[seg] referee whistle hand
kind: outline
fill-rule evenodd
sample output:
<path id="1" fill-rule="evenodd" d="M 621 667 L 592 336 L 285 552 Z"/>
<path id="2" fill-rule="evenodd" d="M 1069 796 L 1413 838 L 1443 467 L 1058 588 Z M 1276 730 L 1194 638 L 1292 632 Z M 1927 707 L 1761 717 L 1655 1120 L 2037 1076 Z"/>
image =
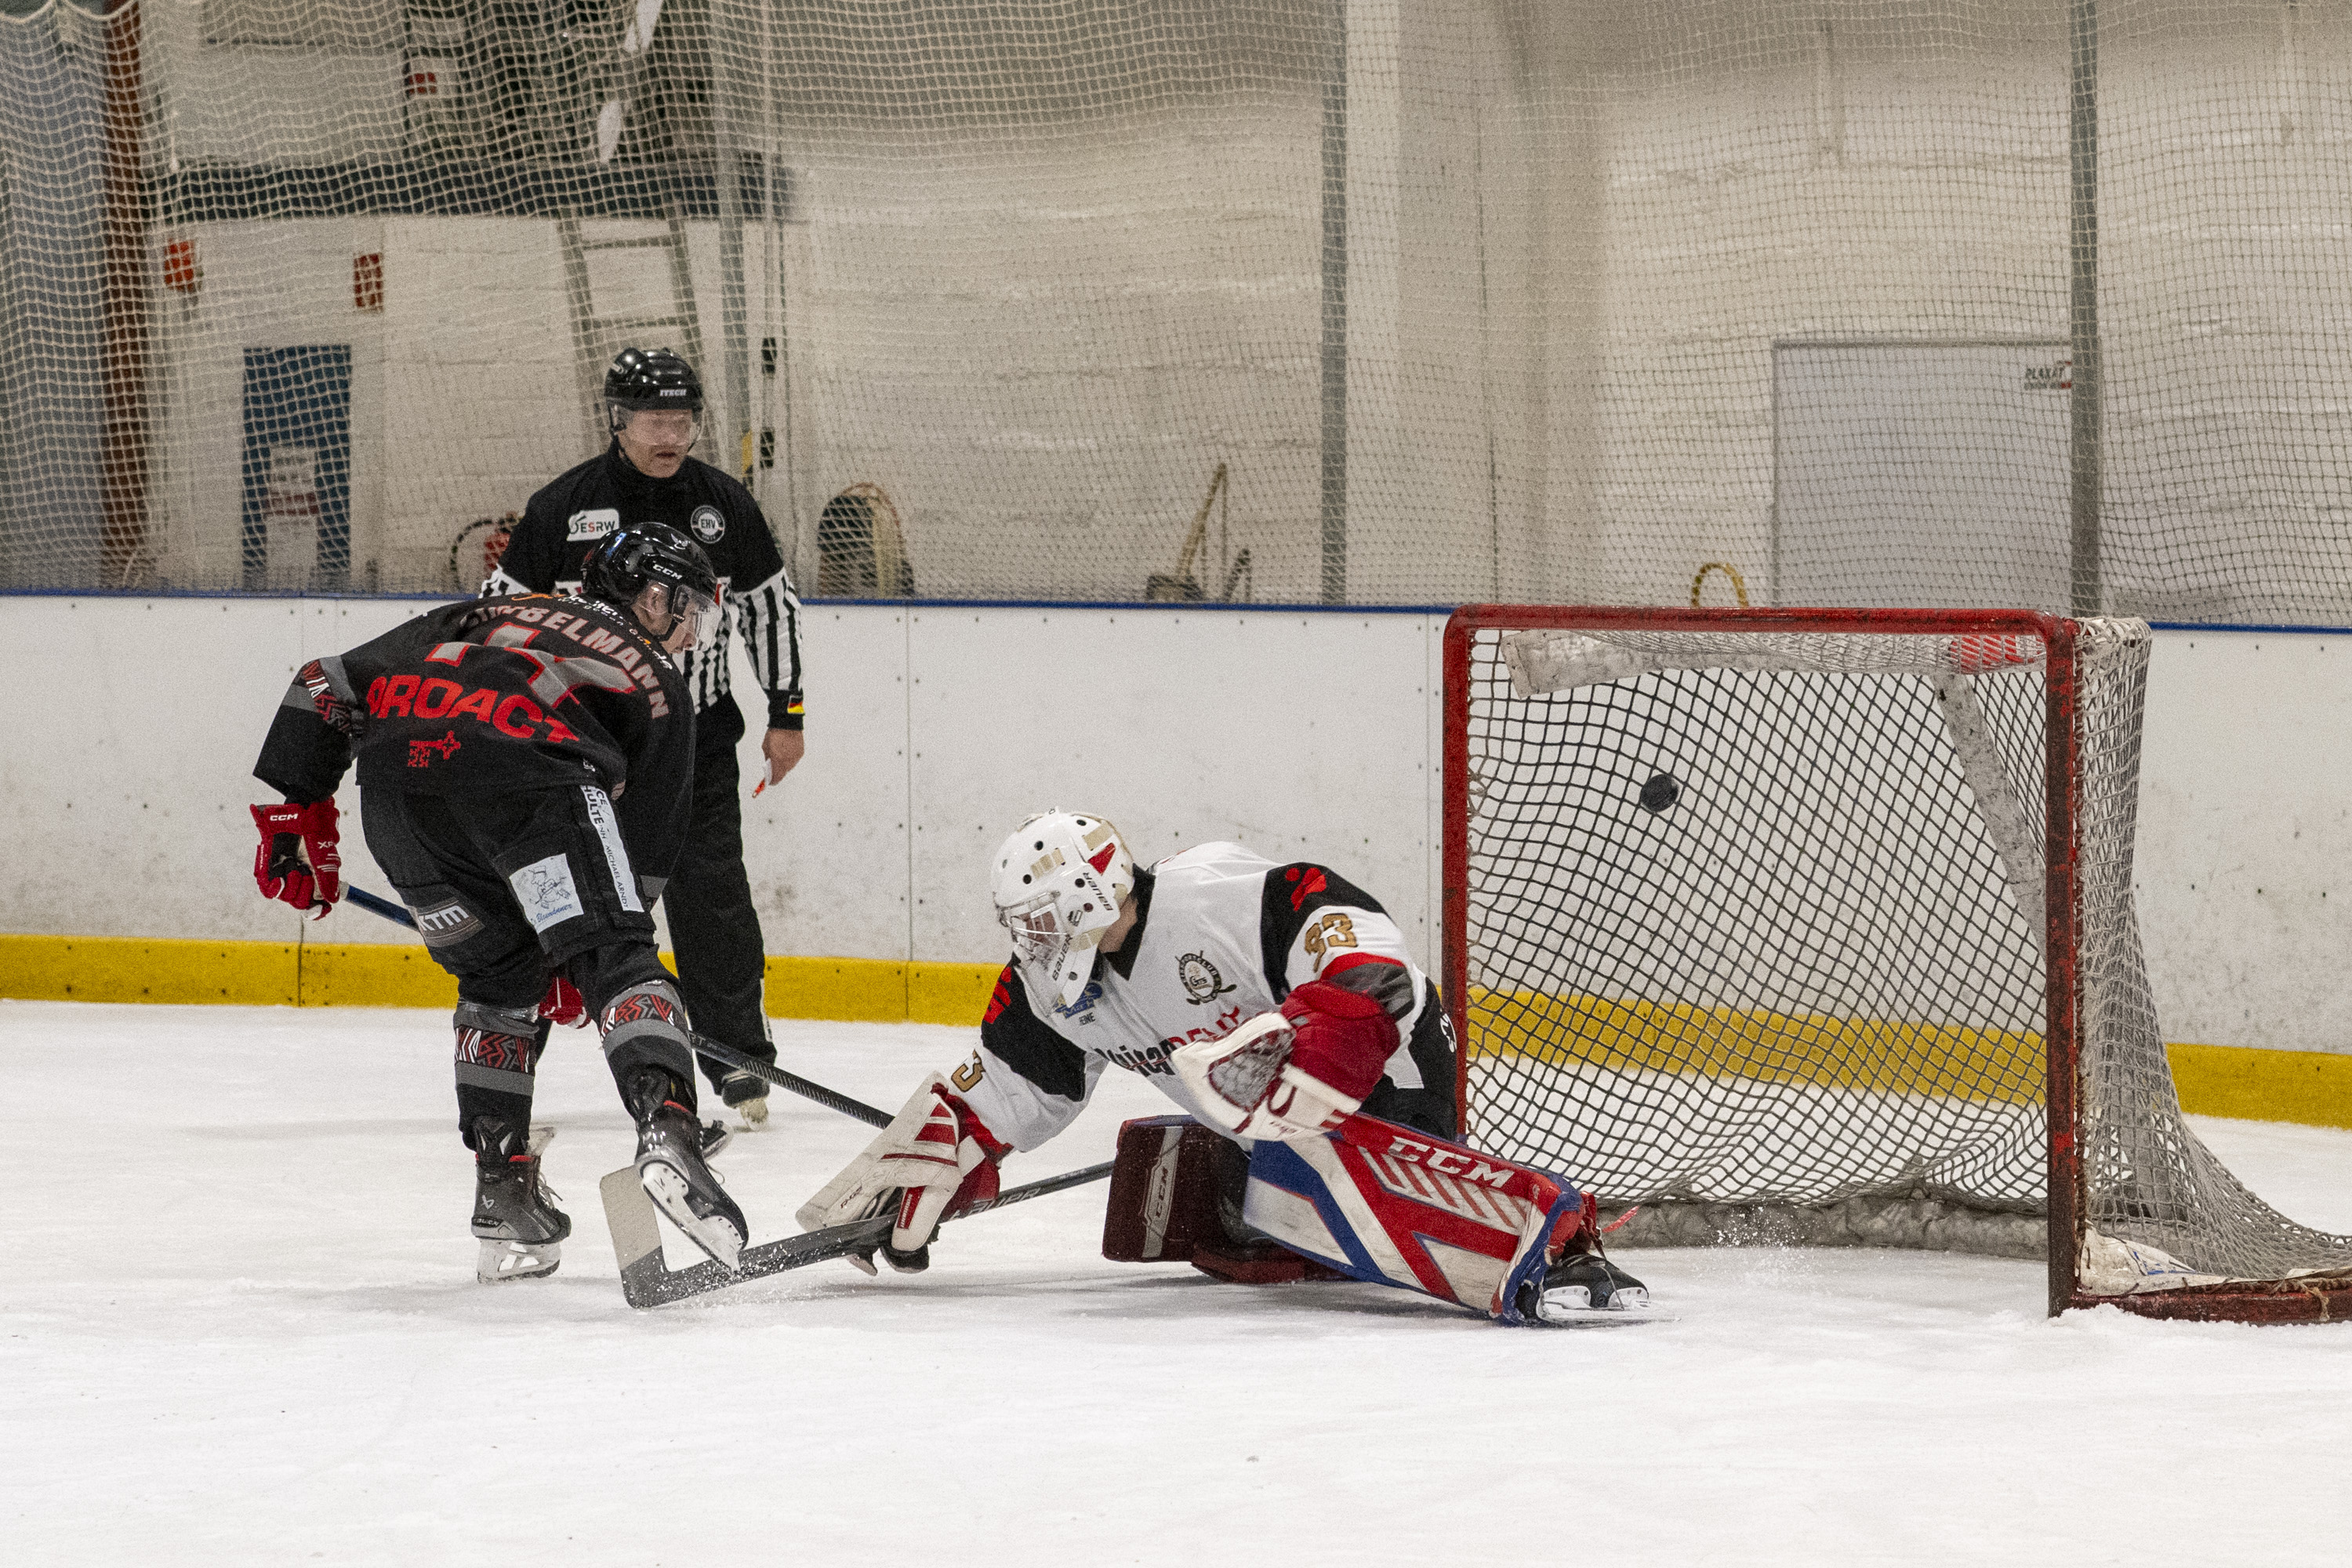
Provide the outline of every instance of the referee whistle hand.
<path id="1" fill-rule="evenodd" d="M 769 728 L 764 733 L 761 745 L 765 764 L 762 776 L 752 791 L 755 797 L 771 784 L 781 782 L 803 759 L 805 742 L 803 731 Z"/>

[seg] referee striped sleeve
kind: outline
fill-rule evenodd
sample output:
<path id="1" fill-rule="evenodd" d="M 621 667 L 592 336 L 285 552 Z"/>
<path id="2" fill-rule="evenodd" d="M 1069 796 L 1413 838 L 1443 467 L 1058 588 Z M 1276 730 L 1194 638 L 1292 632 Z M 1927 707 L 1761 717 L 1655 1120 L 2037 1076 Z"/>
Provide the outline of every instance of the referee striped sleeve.
<path id="1" fill-rule="evenodd" d="M 797 714 L 801 706 L 802 662 L 800 641 L 800 604 L 786 573 L 782 571 L 740 597 L 740 612 L 746 647 L 751 655 L 758 681 L 772 700 L 769 724 L 772 724 L 778 698 L 791 713 Z"/>

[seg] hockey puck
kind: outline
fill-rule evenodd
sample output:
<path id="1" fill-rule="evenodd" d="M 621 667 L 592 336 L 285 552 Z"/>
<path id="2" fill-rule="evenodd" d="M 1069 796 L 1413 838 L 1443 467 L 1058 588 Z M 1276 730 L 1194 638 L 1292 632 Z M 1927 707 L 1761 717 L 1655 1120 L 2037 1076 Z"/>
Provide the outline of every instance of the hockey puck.
<path id="1" fill-rule="evenodd" d="M 1660 772 L 1649 778 L 1642 787 L 1639 796 L 1639 805 L 1646 811 L 1654 815 L 1662 814 L 1675 804 L 1679 798 L 1681 787 L 1678 780 L 1669 773 Z"/>

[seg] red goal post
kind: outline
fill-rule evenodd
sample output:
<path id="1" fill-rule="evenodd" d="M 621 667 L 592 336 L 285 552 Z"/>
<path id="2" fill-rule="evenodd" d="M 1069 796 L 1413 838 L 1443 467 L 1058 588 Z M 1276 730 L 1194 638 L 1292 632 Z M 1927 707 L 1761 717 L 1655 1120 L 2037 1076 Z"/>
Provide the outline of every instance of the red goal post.
<path id="1" fill-rule="evenodd" d="M 1472 1143 L 1557 1170 L 1636 1217 L 1624 1240 L 1682 1245 L 1745 1240 L 1922 1247 L 2045 1258 L 2051 1312 L 2106 1302 L 2147 1316 L 2292 1321 L 2352 1317 L 2352 1242 L 2288 1222 L 2236 1182 L 2180 1117 L 2130 905 L 2132 836 L 2149 632 L 2144 623 L 2011 611 L 1784 610 L 1468 605 L 1451 616 L 1444 643 L 1443 975 L 1461 1051 L 1457 1093 Z"/>

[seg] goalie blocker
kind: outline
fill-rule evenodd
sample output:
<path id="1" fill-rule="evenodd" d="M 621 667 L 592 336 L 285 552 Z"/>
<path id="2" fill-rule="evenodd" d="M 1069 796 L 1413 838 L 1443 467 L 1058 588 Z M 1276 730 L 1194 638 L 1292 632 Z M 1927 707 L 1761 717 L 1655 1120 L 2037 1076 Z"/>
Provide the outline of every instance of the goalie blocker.
<path id="1" fill-rule="evenodd" d="M 1354 1115 L 1328 1135 L 1256 1142 L 1246 1150 L 1189 1117 L 1165 1116 L 1127 1121 L 1121 1128 L 1105 1220 L 1103 1256 L 1116 1261 L 1186 1261 L 1217 1278 L 1248 1284 L 1347 1278 L 1406 1289 L 1469 1307 L 1507 1323 L 1569 1321 L 1589 1312 L 1645 1309 L 1647 1290 L 1601 1257 L 1595 1204 L 1559 1178 L 1372 1118 Z"/>

